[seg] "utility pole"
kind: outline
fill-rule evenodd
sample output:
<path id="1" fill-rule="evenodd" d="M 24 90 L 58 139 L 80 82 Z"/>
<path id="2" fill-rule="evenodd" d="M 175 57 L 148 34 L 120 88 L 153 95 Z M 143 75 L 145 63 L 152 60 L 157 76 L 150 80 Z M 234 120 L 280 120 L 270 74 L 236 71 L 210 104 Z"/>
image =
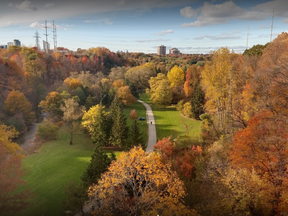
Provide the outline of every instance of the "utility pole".
<path id="1" fill-rule="evenodd" d="M 57 30 L 56 26 L 54 22 L 54 19 L 53 21 L 53 34 L 54 48 L 54 52 L 58 51 L 57 50 Z"/>
<path id="2" fill-rule="evenodd" d="M 34 38 L 36 38 L 35 41 L 35 46 L 36 46 L 39 51 L 40 49 L 39 37 L 40 39 L 41 37 L 39 35 L 38 31 L 36 29 L 36 32 Z"/>
<path id="3" fill-rule="evenodd" d="M 248 48 L 248 44 L 249 32 L 249 28 L 248 26 L 247 34 L 246 47 L 247 50 Z"/>
<path id="4" fill-rule="evenodd" d="M 48 36 L 47 31 L 48 25 L 47 27 L 47 22 L 45 19 L 45 27 L 46 33 L 44 34 L 46 37 L 45 50 L 47 54 L 48 52 Z"/>
<path id="5" fill-rule="evenodd" d="M 274 14 L 274 9 L 273 12 L 271 25 L 271 30 L 270 39 L 270 43 L 272 40 L 272 34 L 273 28 Z"/>

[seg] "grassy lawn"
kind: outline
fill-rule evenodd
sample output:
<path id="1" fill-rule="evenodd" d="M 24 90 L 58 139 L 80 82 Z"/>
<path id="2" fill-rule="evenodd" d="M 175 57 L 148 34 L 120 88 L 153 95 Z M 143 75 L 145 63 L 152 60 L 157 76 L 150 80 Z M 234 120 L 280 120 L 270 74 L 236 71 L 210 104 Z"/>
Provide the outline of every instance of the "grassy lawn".
<path id="1" fill-rule="evenodd" d="M 187 118 L 181 115 L 179 111 L 178 112 L 174 106 L 170 106 L 165 108 L 157 106 L 151 103 L 151 102 L 147 94 L 141 94 L 140 99 L 144 101 L 149 104 L 152 108 L 155 119 L 156 125 L 157 139 L 161 139 L 164 137 L 172 136 L 172 139 L 177 138 L 175 137 L 184 138 L 186 135 L 186 131 L 188 130 L 190 138 L 199 140 L 200 128 L 200 121 L 199 121 L 192 119 Z M 185 125 L 187 125 L 187 130 L 185 126 Z"/>
<path id="2" fill-rule="evenodd" d="M 61 213 L 64 195 L 62 191 L 64 186 L 70 181 L 80 181 L 80 178 L 90 162 L 91 156 L 93 154 L 94 146 L 87 135 L 83 134 L 75 134 L 74 139 L 74 144 L 69 146 L 69 133 L 66 127 L 61 127 L 58 140 L 47 142 L 43 144 L 39 152 L 31 155 L 24 158 L 23 163 L 23 167 L 26 171 L 27 174 L 25 178 L 27 182 L 27 186 L 34 194 L 32 206 L 20 215 L 23 216 L 41 215 L 50 216 L 54 216 L 61 215 Z M 119 152 L 115 154 L 118 156 Z"/>
<path id="3" fill-rule="evenodd" d="M 146 110 L 144 106 L 140 103 L 138 102 L 133 103 L 135 104 L 125 106 L 124 109 L 124 113 L 127 119 L 127 123 L 128 127 L 130 127 L 132 123 L 132 121 L 129 116 L 130 113 L 132 109 L 135 109 L 137 113 L 137 120 L 140 117 L 146 117 Z M 139 126 L 140 130 L 143 134 L 144 143 L 145 142 L 147 142 L 148 135 L 147 134 L 148 127 L 147 125 L 147 121 L 137 121 L 139 122 Z"/>

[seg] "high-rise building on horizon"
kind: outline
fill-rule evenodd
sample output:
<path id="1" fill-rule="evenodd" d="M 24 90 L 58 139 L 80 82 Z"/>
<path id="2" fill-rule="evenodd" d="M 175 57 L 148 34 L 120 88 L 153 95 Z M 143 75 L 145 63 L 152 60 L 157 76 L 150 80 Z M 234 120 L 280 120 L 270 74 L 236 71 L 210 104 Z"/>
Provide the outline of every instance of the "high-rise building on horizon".
<path id="1" fill-rule="evenodd" d="M 21 46 L 21 44 L 20 40 L 16 39 L 15 38 L 13 42 L 8 42 L 7 44 L 7 48 L 9 48 L 9 46 Z"/>
<path id="2" fill-rule="evenodd" d="M 43 41 L 43 50 L 47 52 L 47 54 L 50 49 L 50 44 L 44 40 Z"/>
<path id="3" fill-rule="evenodd" d="M 166 55 L 166 46 L 162 45 L 161 45 L 157 47 L 157 54 L 160 55 Z"/>
<path id="4" fill-rule="evenodd" d="M 16 39 L 14 39 L 14 45 L 17 46 L 21 46 L 21 44 L 20 40 Z"/>
<path id="5" fill-rule="evenodd" d="M 174 48 L 169 49 L 169 54 L 175 55 L 179 55 L 180 53 L 180 52 L 177 48 L 173 47 Z"/>

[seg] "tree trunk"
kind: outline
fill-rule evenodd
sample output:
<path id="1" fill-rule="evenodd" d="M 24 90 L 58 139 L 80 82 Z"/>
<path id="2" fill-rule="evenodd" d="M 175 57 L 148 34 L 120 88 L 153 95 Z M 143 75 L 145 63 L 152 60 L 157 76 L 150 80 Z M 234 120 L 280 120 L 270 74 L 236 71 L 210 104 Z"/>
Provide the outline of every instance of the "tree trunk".
<path id="1" fill-rule="evenodd" d="M 74 144 L 73 143 L 73 122 L 71 125 L 70 138 L 70 145 Z"/>

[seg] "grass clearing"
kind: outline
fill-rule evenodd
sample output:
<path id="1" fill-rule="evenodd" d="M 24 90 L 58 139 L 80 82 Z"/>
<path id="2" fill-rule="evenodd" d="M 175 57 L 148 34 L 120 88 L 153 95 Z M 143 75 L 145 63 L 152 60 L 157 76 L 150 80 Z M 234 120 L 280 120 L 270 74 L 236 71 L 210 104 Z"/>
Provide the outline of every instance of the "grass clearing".
<path id="1" fill-rule="evenodd" d="M 175 106 L 169 106 L 165 108 L 157 106 L 151 103 L 151 102 L 148 95 L 146 94 L 141 94 L 140 96 L 140 100 L 142 100 L 149 104 L 152 108 L 156 124 L 156 128 L 157 136 L 158 139 L 162 139 L 163 137 L 167 137 L 172 136 L 172 139 L 177 138 L 175 137 L 184 138 L 187 136 L 186 131 L 188 131 L 191 139 L 195 139 L 197 140 L 199 139 L 200 131 L 200 123 L 202 122 L 182 116 L 179 111 L 176 110 Z M 185 124 L 187 126 L 187 130 L 185 126 Z"/>
<path id="2" fill-rule="evenodd" d="M 44 143 L 38 153 L 33 154 L 24 158 L 22 167 L 26 170 L 25 180 L 27 181 L 27 187 L 36 195 L 33 198 L 31 206 L 20 214 L 20 216 L 42 215 L 49 216 L 54 216 L 61 215 L 63 200 L 64 198 L 63 189 L 66 184 L 71 181 L 80 182 L 80 178 L 86 169 L 89 163 L 95 147 L 88 135 L 80 133 L 74 135 L 74 141 L 73 145 L 69 145 L 69 130 L 65 127 L 61 127 L 59 133 L 59 139 L 57 140 L 51 141 Z M 120 153 L 119 152 L 115 152 L 117 157 Z"/>

